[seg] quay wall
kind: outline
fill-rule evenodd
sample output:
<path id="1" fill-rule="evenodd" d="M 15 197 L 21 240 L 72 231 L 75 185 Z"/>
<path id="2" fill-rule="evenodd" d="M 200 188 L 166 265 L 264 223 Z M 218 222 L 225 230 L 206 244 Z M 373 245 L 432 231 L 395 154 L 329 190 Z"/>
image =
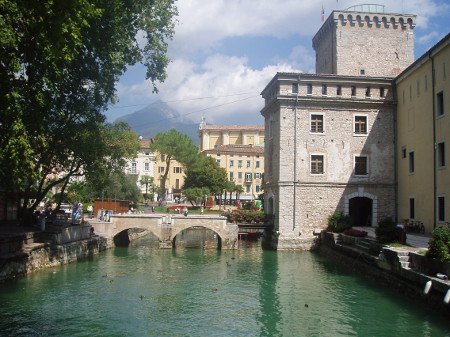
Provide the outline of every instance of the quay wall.
<path id="1" fill-rule="evenodd" d="M 354 273 L 366 279 L 371 282 L 386 286 L 403 295 L 408 297 L 414 301 L 426 305 L 430 308 L 449 317 L 450 311 L 450 304 L 443 301 L 450 288 L 450 282 L 447 280 L 442 280 L 422 273 L 419 269 L 413 268 L 403 268 L 395 250 L 387 248 L 383 248 L 382 253 L 382 257 L 373 255 L 343 244 L 337 244 L 335 236 L 331 233 L 322 232 L 321 241 L 317 253 L 336 263 L 343 265 Z M 429 281 L 433 282 L 429 294 L 424 294 L 425 285 Z"/>
<path id="2" fill-rule="evenodd" d="M 84 240 L 71 242 L 59 245 L 55 244 L 37 244 L 25 251 L 18 252 L 14 254 L 4 255 L 0 258 L 0 282 L 10 279 L 24 276 L 38 270 L 50 267 L 54 267 L 64 265 L 73 262 L 91 257 L 99 252 L 104 251 L 111 246 L 107 239 L 95 236 Z"/>

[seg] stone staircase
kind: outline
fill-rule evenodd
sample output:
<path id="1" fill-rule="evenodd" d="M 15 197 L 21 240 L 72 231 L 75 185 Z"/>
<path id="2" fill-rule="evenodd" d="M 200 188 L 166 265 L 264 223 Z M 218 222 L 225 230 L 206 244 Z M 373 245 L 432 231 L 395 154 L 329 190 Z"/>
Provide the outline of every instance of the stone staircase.
<path id="1" fill-rule="evenodd" d="M 410 269 L 410 264 L 411 262 L 409 252 L 403 251 L 397 251 L 399 262 L 402 268 L 406 269 Z"/>

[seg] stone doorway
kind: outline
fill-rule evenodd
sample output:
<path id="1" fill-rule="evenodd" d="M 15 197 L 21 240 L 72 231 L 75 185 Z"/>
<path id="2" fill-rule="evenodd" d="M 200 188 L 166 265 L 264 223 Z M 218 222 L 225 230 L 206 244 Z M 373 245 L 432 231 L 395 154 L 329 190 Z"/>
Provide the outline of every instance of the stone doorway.
<path id="1" fill-rule="evenodd" d="M 349 200 L 349 210 L 348 214 L 350 217 L 352 226 L 372 226 L 372 210 L 373 206 L 372 203 L 372 199 L 365 197 L 354 197 Z"/>

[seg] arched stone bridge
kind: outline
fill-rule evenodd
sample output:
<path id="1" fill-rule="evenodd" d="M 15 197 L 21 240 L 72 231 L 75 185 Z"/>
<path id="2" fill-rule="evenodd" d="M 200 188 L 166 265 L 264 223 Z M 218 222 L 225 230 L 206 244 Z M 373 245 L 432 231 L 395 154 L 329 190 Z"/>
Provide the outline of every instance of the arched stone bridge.
<path id="1" fill-rule="evenodd" d="M 160 248 L 172 248 L 174 238 L 183 230 L 194 227 L 201 227 L 209 229 L 215 232 L 219 238 L 219 246 L 223 249 L 236 249 L 238 244 L 238 226 L 235 224 L 228 224 L 226 218 L 221 216 L 199 215 L 192 215 L 186 216 L 182 215 L 156 214 L 121 214 L 117 215 L 111 215 L 110 222 L 89 221 L 96 233 L 109 239 L 113 239 L 118 234 L 126 230 L 133 228 L 141 228 L 149 231 L 159 238 Z"/>

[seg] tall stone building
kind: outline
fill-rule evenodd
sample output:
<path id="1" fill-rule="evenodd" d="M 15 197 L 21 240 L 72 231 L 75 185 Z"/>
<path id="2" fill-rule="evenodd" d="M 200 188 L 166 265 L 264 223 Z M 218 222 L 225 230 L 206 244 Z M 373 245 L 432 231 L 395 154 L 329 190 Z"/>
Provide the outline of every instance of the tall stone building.
<path id="1" fill-rule="evenodd" d="M 376 5 L 362 5 L 353 7 L 345 11 L 333 11 L 313 38 L 313 47 L 316 52 L 316 73 L 361 76 L 383 76 L 394 77 L 411 64 L 414 60 L 414 40 L 413 29 L 415 25 L 415 15 L 384 14 L 384 6 Z"/>
<path id="2" fill-rule="evenodd" d="M 395 139 L 394 132 L 395 100 L 392 79 L 413 61 L 413 30 L 416 16 L 371 12 L 372 8 L 356 8 L 345 11 L 333 11 L 314 38 L 313 45 L 316 51 L 316 74 L 288 73 L 277 73 L 262 92 L 266 104 L 261 112 L 265 119 L 265 201 L 266 212 L 273 215 L 274 230 L 269 237 L 269 244 L 276 249 L 311 249 L 315 242 L 315 232 L 326 227 L 328 217 L 336 211 L 342 211 L 350 216 L 353 225 L 376 225 L 381 218 L 395 215 Z"/>

